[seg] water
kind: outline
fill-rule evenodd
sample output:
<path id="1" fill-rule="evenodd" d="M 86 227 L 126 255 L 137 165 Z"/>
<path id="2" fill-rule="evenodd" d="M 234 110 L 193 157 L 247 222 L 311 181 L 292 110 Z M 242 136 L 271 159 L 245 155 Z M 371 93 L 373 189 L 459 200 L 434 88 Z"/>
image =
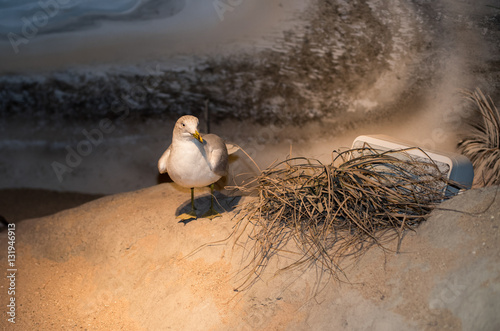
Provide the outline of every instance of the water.
<path id="1" fill-rule="evenodd" d="M 211 110 L 213 130 L 248 149 L 264 166 L 274 158 L 287 156 L 292 143 L 294 153 L 328 159 L 331 149 L 349 146 L 356 134 L 382 133 L 417 142 L 419 146 L 433 149 L 452 148 L 468 109 L 456 89 L 481 87 L 489 95 L 498 92 L 498 30 L 499 14 L 492 8 L 477 3 L 456 5 L 446 1 L 317 1 L 304 6 L 302 1 L 243 1 L 220 17 L 211 1 L 68 1 L 44 27 L 15 53 L 9 40 L 0 41 L 0 187 L 31 187 L 99 193 L 113 193 L 154 185 L 157 181 L 156 161 L 168 145 L 173 123 L 178 116 L 188 113 L 202 117 L 206 105 Z M 34 1 L 0 1 L 0 36 L 13 32 L 22 37 L 22 17 L 33 17 L 41 5 Z M 102 120 L 111 122 L 113 129 L 94 145 L 84 133 L 99 129 Z M 81 159 L 58 173 L 53 164 L 65 165 L 80 145 Z"/>
<path id="2" fill-rule="evenodd" d="M 85 67 L 79 66 L 36 75 L 7 74 L 0 78 L 0 106 L 7 115 L 58 121 L 62 118 L 77 120 L 108 116 L 124 108 L 137 116 L 168 115 L 175 117 L 186 112 L 200 114 L 207 100 L 215 118 L 251 119 L 260 123 L 291 124 L 298 121 L 325 120 L 336 122 L 346 118 L 348 122 L 358 121 L 368 113 L 376 117 L 380 109 L 389 112 L 394 111 L 403 90 L 417 90 L 422 78 L 429 75 L 436 69 L 434 63 L 425 63 L 423 59 L 432 54 L 424 48 L 431 39 L 423 32 L 424 23 L 411 6 L 402 4 L 392 9 L 394 16 L 384 16 L 381 5 L 361 2 L 353 5 L 340 1 L 334 7 L 325 4 L 293 17 L 297 23 L 292 25 L 280 24 L 278 34 L 272 29 L 259 37 L 252 48 L 243 43 L 239 51 L 231 53 L 226 50 L 234 45 L 230 42 L 223 43 L 214 35 L 214 45 L 219 48 L 218 52 L 207 53 L 197 50 L 177 56 L 160 57 L 142 64 L 91 66 Z M 117 48 L 121 54 L 136 46 L 126 46 Z M 170 46 L 175 47 L 182 40 L 172 41 Z M 246 28 L 238 37 L 245 40 Z M 239 20 L 231 25 L 240 28 Z"/>
<path id="3" fill-rule="evenodd" d="M 156 0 L 109 0 L 105 1 L 91 0 L 2 0 L 0 4 L 0 35 L 5 39 L 12 39 L 16 36 L 28 38 L 34 34 L 42 34 L 58 32 L 67 32 L 73 30 L 99 26 L 103 21 L 125 21 L 155 19 L 174 15 L 184 8 L 185 1 L 177 0 L 160 1 Z"/>

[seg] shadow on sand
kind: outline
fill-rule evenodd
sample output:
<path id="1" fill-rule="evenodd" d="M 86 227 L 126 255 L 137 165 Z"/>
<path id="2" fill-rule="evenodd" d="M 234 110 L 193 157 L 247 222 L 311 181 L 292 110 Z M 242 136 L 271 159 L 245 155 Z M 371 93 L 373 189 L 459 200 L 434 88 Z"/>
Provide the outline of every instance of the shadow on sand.
<path id="1" fill-rule="evenodd" d="M 214 191 L 214 208 L 222 215 L 235 209 L 242 197 L 241 196 L 229 195 L 216 191 Z M 210 204 L 211 198 L 210 194 L 205 194 L 195 198 L 194 202 L 198 219 L 210 208 Z M 177 216 L 181 214 L 186 213 L 191 211 L 191 199 L 188 199 L 176 209 L 175 214 Z M 179 220 L 179 223 L 183 223 L 185 225 L 197 219 L 190 219 L 186 220 Z"/>

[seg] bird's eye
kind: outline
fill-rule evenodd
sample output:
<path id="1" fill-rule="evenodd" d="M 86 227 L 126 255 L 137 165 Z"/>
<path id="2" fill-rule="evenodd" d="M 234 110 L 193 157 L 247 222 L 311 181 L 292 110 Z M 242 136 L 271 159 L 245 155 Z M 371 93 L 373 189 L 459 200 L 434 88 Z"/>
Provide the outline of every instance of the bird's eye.
<path id="1" fill-rule="evenodd" d="M 183 123 L 181 123 L 182 127 L 185 127 L 185 124 Z"/>

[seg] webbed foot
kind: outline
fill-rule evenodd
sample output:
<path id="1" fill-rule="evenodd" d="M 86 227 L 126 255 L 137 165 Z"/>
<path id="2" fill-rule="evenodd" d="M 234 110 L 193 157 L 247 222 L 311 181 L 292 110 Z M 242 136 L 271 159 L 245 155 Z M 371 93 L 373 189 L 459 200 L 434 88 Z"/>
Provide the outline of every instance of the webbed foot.
<path id="1" fill-rule="evenodd" d="M 193 219 L 197 219 L 196 211 L 194 210 L 189 211 L 191 212 L 181 214 L 175 217 L 178 219 L 185 220 Z"/>
<path id="2" fill-rule="evenodd" d="M 207 218 L 211 220 L 217 217 L 220 217 L 223 216 L 212 207 L 207 211 L 207 212 L 202 215 L 203 218 Z"/>

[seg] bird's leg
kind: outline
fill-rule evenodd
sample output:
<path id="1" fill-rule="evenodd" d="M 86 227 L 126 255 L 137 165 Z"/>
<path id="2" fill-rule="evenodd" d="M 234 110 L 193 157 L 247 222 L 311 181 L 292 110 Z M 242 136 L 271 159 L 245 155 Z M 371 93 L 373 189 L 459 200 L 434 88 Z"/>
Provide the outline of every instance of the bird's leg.
<path id="1" fill-rule="evenodd" d="M 191 188 L 191 204 L 192 210 L 190 211 L 195 212 L 196 209 L 194 203 L 194 188 Z"/>
<path id="2" fill-rule="evenodd" d="M 211 219 L 222 216 L 221 214 L 216 211 L 213 207 L 213 198 L 214 184 L 213 182 L 210 186 L 211 190 L 211 201 L 210 208 L 202 217 L 206 218 Z"/>
<path id="3" fill-rule="evenodd" d="M 191 188 L 191 207 L 192 207 L 190 212 L 182 214 L 177 216 L 178 219 L 188 220 L 189 219 L 195 219 L 197 218 L 195 205 L 194 204 L 194 188 Z"/>

